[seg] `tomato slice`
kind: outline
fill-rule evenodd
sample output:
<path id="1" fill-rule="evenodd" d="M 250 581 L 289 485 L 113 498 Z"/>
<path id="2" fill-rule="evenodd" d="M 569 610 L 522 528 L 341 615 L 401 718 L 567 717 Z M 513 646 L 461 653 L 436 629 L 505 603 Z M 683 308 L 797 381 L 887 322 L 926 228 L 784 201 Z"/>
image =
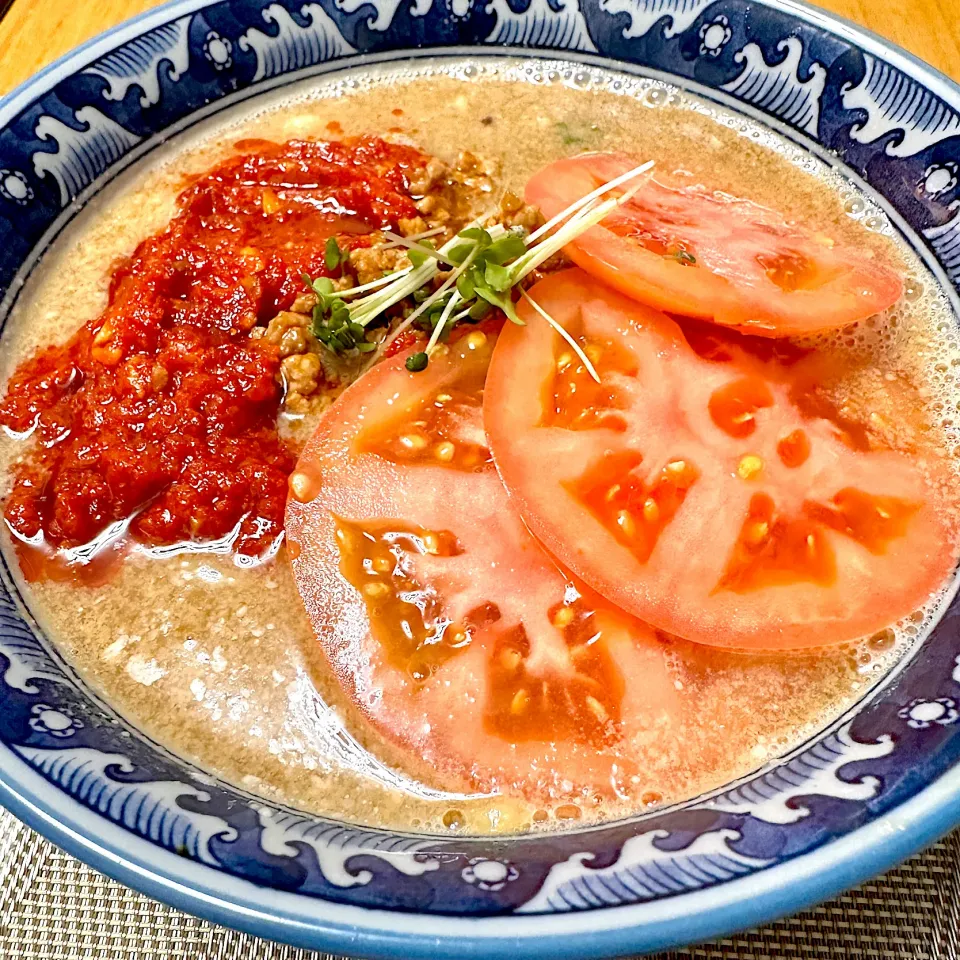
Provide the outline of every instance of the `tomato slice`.
<path id="1" fill-rule="evenodd" d="M 678 322 L 624 297 L 575 268 L 542 280 L 530 295 L 592 354 L 602 382 L 596 385 L 564 341 L 524 303 L 525 327 L 508 326 L 501 334 L 489 372 L 484 403 L 485 424 L 499 472 L 529 528 L 560 561 L 608 599 L 660 629 L 699 643 L 754 649 L 809 647 L 848 641 L 884 628 L 923 605 L 951 572 L 956 553 L 954 532 L 945 519 L 946 467 L 934 456 L 885 448 L 863 426 L 837 410 L 821 387 L 831 374 L 827 357 L 777 341 L 744 336 L 696 321 Z"/>
<path id="2" fill-rule="evenodd" d="M 477 330 L 434 358 L 424 373 L 407 373 L 404 354 L 384 361 L 346 391 L 318 425 L 292 476 L 286 526 L 297 586 L 320 642 L 345 690 L 382 735 L 428 763 L 441 785 L 517 791 L 548 797 L 609 795 L 629 786 L 639 774 L 630 741 L 646 735 L 678 708 L 664 647 L 650 628 L 619 612 L 558 567 L 522 525 L 493 466 L 482 426 L 482 388 L 494 341 Z M 643 696 L 624 695 L 630 685 L 642 686 Z"/>
<path id="3" fill-rule="evenodd" d="M 761 336 L 791 336 L 838 328 L 869 317 L 895 304 L 902 292 L 902 281 L 894 271 L 871 258 L 869 251 L 844 249 L 825 236 L 786 222 L 780 214 L 750 201 L 705 189 L 702 185 L 675 185 L 649 178 L 626 204 L 565 248 L 570 258 L 587 272 L 636 300 L 681 315 L 703 318 Z M 635 159 L 621 154 L 589 154 L 552 163 L 534 176 L 526 187 L 526 199 L 550 218 L 589 192 L 638 165 Z"/>

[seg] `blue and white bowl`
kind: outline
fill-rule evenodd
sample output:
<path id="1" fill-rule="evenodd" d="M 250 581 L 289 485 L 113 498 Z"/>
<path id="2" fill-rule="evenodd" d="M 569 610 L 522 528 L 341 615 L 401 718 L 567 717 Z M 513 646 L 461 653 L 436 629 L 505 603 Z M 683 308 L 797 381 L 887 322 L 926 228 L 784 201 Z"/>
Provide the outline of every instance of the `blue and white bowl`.
<path id="1" fill-rule="evenodd" d="M 808 905 L 884 869 L 960 822 L 960 603 L 953 601 L 913 657 L 839 721 L 779 763 L 707 797 L 643 817 L 559 835 L 455 840 L 361 829 L 292 810 L 270 808 L 169 754 L 124 722 L 93 694 L 44 637 L 5 570 L 0 598 L 0 802 L 63 848 L 124 883 L 195 914 L 277 940 L 339 952 L 404 957 L 590 957 L 649 950 L 718 936 Z M 773 126 L 806 149 L 860 179 L 957 302 L 960 273 L 960 87 L 881 39 L 791 0 L 456 0 L 177 0 L 99 37 L 42 72 L 0 103 L 0 289 L 5 317 L 30 269 L 83 202 L 164 137 L 200 118 L 280 84 L 359 63 L 451 54 L 549 56 L 664 78 Z"/>

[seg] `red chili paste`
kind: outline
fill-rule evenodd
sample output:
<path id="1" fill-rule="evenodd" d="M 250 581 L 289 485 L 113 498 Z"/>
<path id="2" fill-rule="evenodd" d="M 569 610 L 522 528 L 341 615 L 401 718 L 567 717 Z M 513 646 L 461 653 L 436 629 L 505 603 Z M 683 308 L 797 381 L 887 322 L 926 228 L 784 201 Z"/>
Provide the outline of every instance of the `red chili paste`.
<path id="1" fill-rule="evenodd" d="M 63 346 L 45 348 L 17 368 L 0 408 L 0 422 L 11 431 L 36 438 L 36 451 L 15 469 L 13 489 L 5 505 L 5 518 L 14 536 L 45 553 L 89 543 L 114 522 L 130 518 L 129 535 L 155 546 L 222 538 L 237 530 L 234 551 L 254 558 L 262 554 L 281 536 L 288 475 L 296 457 L 277 435 L 277 415 L 282 399 L 279 352 L 273 344 L 249 337 L 250 329 L 288 308 L 303 289 L 301 274 L 325 275 L 324 246 L 331 235 L 344 236 L 341 247 L 364 242 L 359 236 L 416 214 L 407 179 L 421 170 L 428 159 L 416 150 L 374 139 L 339 142 L 242 142 L 243 154 L 221 163 L 181 192 L 178 213 L 164 231 L 148 239 L 112 271 L 108 307 Z M 44 564 L 23 562 L 26 574 L 42 575 Z"/>

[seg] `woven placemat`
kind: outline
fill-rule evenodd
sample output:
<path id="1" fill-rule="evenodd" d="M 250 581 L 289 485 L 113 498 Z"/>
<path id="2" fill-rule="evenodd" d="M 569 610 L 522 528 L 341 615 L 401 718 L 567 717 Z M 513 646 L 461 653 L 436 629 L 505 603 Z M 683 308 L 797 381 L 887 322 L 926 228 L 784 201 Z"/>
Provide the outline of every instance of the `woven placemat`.
<path id="1" fill-rule="evenodd" d="M 4 960 L 336 960 L 330 955 L 278 945 L 208 923 L 167 907 L 110 880 L 57 849 L 4 811 L 0 811 L 0 957 Z M 888 874 L 818 908 L 758 930 L 717 943 L 659 955 L 658 960 L 693 958 L 708 960 L 800 960 L 804 958 L 960 960 L 960 835 L 959 831 Z"/>

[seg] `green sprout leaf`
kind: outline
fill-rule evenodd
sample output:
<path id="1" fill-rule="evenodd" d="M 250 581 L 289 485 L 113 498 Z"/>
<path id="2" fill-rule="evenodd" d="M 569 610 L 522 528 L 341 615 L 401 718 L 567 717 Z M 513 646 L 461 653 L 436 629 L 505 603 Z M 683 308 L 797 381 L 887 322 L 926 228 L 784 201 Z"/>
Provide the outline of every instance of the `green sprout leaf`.
<path id="1" fill-rule="evenodd" d="M 475 297 L 476 282 L 473 269 L 471 269 L 463 274 L 458 278 L 456 286 L 457 290 L 465 302 L 471 300 Z"/>
<path id="2" fill-rule="evenodd" d="M 492 243 L 484 253 L 485 258 L 487 262 L 502 265 L 523 255 L 527 249 L 523 238 L 516 234 L 510 234 Z"/>
<path id="3" fill-rule="evenodd" d="M 478 321 L 489 315 L 493 308 L 490 303 L 483 300 L 478 300 L 469 308 L 468 315 L 469 319 L 473 321 Z"/>
<path id="4" fill-rule="evenodd" d="M 348 305 L 341 297 L 328 295 L 326 285 L 319 280 L 312 283 L 311 287 L 315 289 L 320 284 L 319 301 L 314 308 L 311 329 L 313 334 L 322 345 L 334 354 L 342 354 L 351 352 L 368 353 L 376 349 L 376 343 L 367 341 L 365 328 L 360 324 L 352 320 Z"/>
<path id="5" fill-rule="evenodd" d="M 459 238 L 472 241 L 480 246 L 481 250 L 487 247 L 492 243 L 492 238 L 489 232 L 485 229 L 481 227 L 471 227 L 461 231 L 458 235 Z"/>
<path id="6" fill-rule="evenodd" d="M 511 273 L 506 267 L 499 265 L 495 263 L 487 262 L 485 268 L 484 275 L 484 279 L 487 285 L 493 290 L 498 293 L 502 293 L 510 288 L 513 284 Z"/>
<path id="7" fill-rule="evenodd" d="M 461 265 L 475 248 L 475 243 L 464 243 L 455 245 L 446 255 L 447 259 L 452 263 L 457 266 Z"/>
<path id="8" fill-rule="evenodd" d="M 435 252 L 436 248 L 432 241 L 425 240 L 418 244 L 410 247 L 406 250 L 409 259 L 414 268 L 419 268 L 429 259 L 435 259 L 435 257 L 431 257 L 431 252 Z"/>
<path id="9" fill-rule="evenodd" d="M 325 247 L 325 262 L 326 268 L 330 271 L 334 270 L 344 262 L 345 256 L 338 244 L 336 238 L 331 236 L 327 241 Z"/>
<path id="10" fill-rule="evenodd" d="M 428 355 L 424 352 L 419 352 L 413 354 L 406 359 L 405 366 L 408 371 L 413 373 L 422 371 L 427 368 L 429 360 Z"/>

